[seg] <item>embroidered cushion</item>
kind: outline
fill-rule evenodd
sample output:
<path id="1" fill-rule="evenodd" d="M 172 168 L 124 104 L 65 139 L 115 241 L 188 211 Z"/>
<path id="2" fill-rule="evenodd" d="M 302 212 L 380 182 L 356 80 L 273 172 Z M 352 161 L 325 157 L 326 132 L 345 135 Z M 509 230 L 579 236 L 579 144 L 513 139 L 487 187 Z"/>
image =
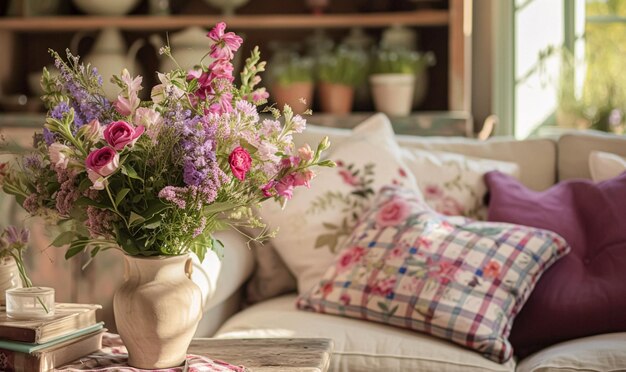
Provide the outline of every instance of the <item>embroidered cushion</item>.
<path id="1" fill-rule="evenodd" d="M 520 174 L 519 166 L 515 163 L 488 159 L 477 158 L 455 153 L 404 148 L 403 153 L 403 158 L 408 168 L 416 177 L 417 183 L 427 204 L 440 213 L 447 215 L 459 215 L 481 220 L 485 220 L 487 216 L 487 207 L 484 202 L 484 198 L 487 191 L 483 176 L 490 171 L 496 170 L 519 178 Z"/>
<path id="2" fill-rule="evenodd" d="M 514 323 L 510 338 L 519 356 L 524 356 L 557 342 L 596 334 L 626 331 L 626 173 L 607 181 L 594 183 L 590 180 L 573 180 L 562 182 L 543 192 L 536 192 L 529 190 L 512 177 L 496 172 L 486 174 L 486 181 L 490 190 L 489 219 L 551 230 L 561 235 L 571 246 L 572 252 L 548 271 L 539 283 Z"/>
<path id="3" fill-rule="evenodd" d="M 373 207 L 363 216 L 333 266 L 329 268 L 318 285 L 298 299 L 297 306 L 301 309 L 374 321 L 423 332 L 448 340 L 475 350 L 494 361 L 505 362 L 512 357 L 512 349 L 507 339 L 513 319 L 529 295 L 541 274 L 553 263 L 568 252 L 569 247 L 561 237 L 549 231 L 501 223 L 481 222 L 461 217 L 446 217 L 432 210 L 412 191 L 389 187 L 382 190 Z"/>
<path id="4" fill-rule="evenodd" d="M 400 184 L 419 192 L 414 177 L 407 169 L 401 158 L 401 151 L 395 140 L 391 124 L 384 114 L 376 114 L 355 128 L 353 136 L 344 141 L 329 154 L 329 158 L 337 162 L 337 168 L 322 168 L 312 182 L 312 189 L 295 190 L 294 195 L 283 210 L 275 203 L 265 203 L 259 212 L 271 229 L 279 229 L 279 233 L 271 242 L 280 256 L 297 280 L 298 291 L 302 293 L 310 289 L 321 277 L 334 260 L 337 249 L 350 234 L 362 211 L 369 207 L 376 193 L 383 185 Z"/>

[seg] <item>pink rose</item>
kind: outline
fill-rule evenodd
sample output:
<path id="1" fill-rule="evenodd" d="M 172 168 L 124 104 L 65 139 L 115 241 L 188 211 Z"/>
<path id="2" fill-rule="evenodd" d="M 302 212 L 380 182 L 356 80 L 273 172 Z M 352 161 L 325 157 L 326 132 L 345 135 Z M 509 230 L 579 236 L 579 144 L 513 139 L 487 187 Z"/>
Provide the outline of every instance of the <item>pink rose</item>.
<path id="1" fill-rule="evenodd" d="M 350 268 L 361 260 L 365 254 L 365 250 L 363 247 L 355 246 L 345 250 L 337 262 L 337 271 L 342 271 L 346 270 Z"/>
<path id="2" fill-rule="evenodd" d="M 386 297 L 392 294 L 396 283 L 396 277 L 390 277 L 388 278 L 382 279 L 375 282 L 371 290 L 371 295 L 377 295 L 382 297 Z"/>
<path id="3" fill-rule="evenodd" d="M 105 147 L 93 151 L 89 154 L 86 160 L 86 165 L 87 169 L 93 171 L 101 176 L 105 177 L 115 172 L 119 166 L 119 155 L 113 148 L 109 147 Z"/>
<path id="4" fill-rule="evenodd" d="M 434 184 L 430 184 L 425 187 L 424 191 L 424 195 L 427 200 L 438 199 L 442 197 L 443 197 L 443 191 L 438 185 Z"/>
<path id="5" fill-rule="evenodd" d="M 445 196 L 436 206 L 436 211 L 441 214 L 451 216 L 455 216 L 462 215 L 463 211 L 463 207 L 458 201 L 453 198 L 449 196 Z"/>
<path id="6" fill-rule="evenodd" d="M 144 131 L 144 127 L 140 126 L 136 128 L 124 121 L 117 121 L 109 124 L 104 131 L 104 137 L 108 144 L 116 150 L 123 150 L 125 146 L 129 145 L 131 147 L 133 146 L 139 137 Z"/>
<path id="7" fill-rule="evenodd" d="M 398 199 L 392 199 L 383 205 L 378 212 L 376 218 L 377 225 L 380 227 L 386 227 L 395 226 L 399 224 L 405 220 L 408 216 L 410 212 L 410 209 L 408 205 L 402 201 Z"/>
<path id="8" fill-rule="evenodd" d="M 249 152 L 242 147 L 238 147 L 233 150 L 229 156 L 229 164 L 232 172 L 235 177 L 240 180 L 243 181 L 245 178 L 246 173 L 250 170 L 252 161 Z"/>

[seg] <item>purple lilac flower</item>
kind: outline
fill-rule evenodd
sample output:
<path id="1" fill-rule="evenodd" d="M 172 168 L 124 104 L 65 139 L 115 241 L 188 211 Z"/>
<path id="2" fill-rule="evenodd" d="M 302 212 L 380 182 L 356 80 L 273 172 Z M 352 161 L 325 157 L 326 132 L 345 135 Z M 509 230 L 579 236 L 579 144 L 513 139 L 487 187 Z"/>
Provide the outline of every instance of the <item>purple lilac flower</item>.
<path id="1" fill-rule="evenodd" d="M 43 138 L 46 144 L 49 146 L 53 143 L 55 142 L 56 138 L 55 139 L 55 134 L 50 131 L 49 129 L 45 128 L 43 130 Z"/>
<path id="2" fill-rule="evenodd" d="M 70 110 L 70 108 L 66 102 L 62 101 L 53 108 L 50 113 L 50 116 L 55 119 L 60 120 L 62 119 L 64 114 L 68 113 Z"/>
<path id="3" fill-rule="evenodd" d="M 101 209 L 91 206 L 87 207 L 87 220 L 85 223 L 85 225 L 89 231 L 92 238 L 103 237 L 113 237 L 113 227 L 116 217 L 113 213 L 107 210 Z"/>
<path id="4" fill-rule="evenodd" d="M 72 209 L 76 201 L 80 196 L 80 192 L 76 184 L 76 174 L 66 169 L 57 169 L 57 180 L 61 185 L 56 194 L 56 208 L 61 216 L 68 216 Z"/>
<path id="5" fill-rule="evenodd" d="M 15 226 L 8 226 L 5 230 L 7 242 L 10 244 L 27 244 L 29 239 L 29 231 L 26 229 L 20 229 Z"/>
<path id="6" fill-rule="evenodd" d="M 187 192 L 187 188 L 183 188 L 171 186 L 167 186 L 161 190 L 158 195 L 158 197 L 174 204 L 181 209 L 186 209 L 186 201 L 184 196 Z"/>

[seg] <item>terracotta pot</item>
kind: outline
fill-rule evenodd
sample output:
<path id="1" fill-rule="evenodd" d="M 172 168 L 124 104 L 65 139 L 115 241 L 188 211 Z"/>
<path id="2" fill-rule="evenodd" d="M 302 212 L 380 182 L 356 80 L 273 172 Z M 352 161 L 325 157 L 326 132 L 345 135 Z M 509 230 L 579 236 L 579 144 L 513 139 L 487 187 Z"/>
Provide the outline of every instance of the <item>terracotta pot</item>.
<path id="1" fill-rule="evenodd" d="M 285 104 L 287 104 L 292 108 L 295 113 L 301 113 L 311 108 L 313 96 L 313 82 L 298 82 L 287 85 L 274 84 L 272 87 L 272 96 L 277 105 L 276 107 L 282 110 Z M 301 99 L 305 100 L 306 104 L 302 103 Z"/>
<path id="2" fill-rule="evenodd" d="M 9 289 L 18 288 L 22 288 L 23 286 L 19 275 L 19 271 L 16 263 L 12 257 L 8 257 L 0 260 L 0 289 L 1 293 L 0 304 L 5 306 L 6 302 L 5 291 Z"/>
<path id="3" fill-rule="evenodd" d="M 410 114 L 413 101 L 413 96 L 415 81 L 415 75 L 405 74 L 375 74 L 370 76 L 370 81 L 375 107 L 377 111 L 382 112 L 390 116 L 407 116 Z"/>
<path id="4" fill-rule="evenodd" d="M 334 114 L 347 114 L 351 112 L 354 98 L 354 88 L 348 85 L 323 82 L 319 82 L 319 98 L 322 111 Z"/>
<path id="5" fill-rule="evenodd" d="M 129 366 L 145 369 L 169 368 L 181 365 L 186 357 L 186 352 L 195 332 L 202 315 L 202 296 L 200 288 L 191 280 L 192 261 L 188 254 L 179 256 L 164 256 L 148 258 L 125 256 L 125 281 L 115 294 L 113 304 L 117 330 L 129 352 Z"/>

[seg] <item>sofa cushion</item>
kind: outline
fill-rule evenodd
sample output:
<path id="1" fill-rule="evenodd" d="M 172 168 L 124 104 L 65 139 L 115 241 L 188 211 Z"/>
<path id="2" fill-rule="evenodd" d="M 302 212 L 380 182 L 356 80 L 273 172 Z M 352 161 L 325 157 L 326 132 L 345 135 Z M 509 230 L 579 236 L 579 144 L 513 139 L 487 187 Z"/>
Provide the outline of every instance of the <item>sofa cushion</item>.
<path id="1" fill-rule="evenodd" d="M 604 181 L 613 178 L 626 171 L 626 158 L 610 153 L 599 151 L 592 151 L 589 156 L 589 168 L 592 180 L 596 182 Z"/>
<path id="2" fill-rule="evenodd" d="M 510 339 L 518 355 L 522 356 L 561 341 L 608 332 L 626 332 L 626 237 L 626 173 L 607 181 L 595 183 L 589 180 L 576 180 L 564 181 L 543 192 L 536 192 L 529 190 L 512 177 L 497 172 L 487 173 L 485 178 L 490 191 L 489 220 L 520 224 L 554 231 L 564 237 L 571 246 L 572 251 L 545 273 L 514 322 Z"/>
<path id="3" fill-rule="evenodd" d="M 578 372 L 582 371 L 591 372 L 626 371 L 626 333 L 613 333 L 577 339 L 553 345 L 526 358 L 518 364 L 516 372 Z"/>
<path id="4" fill-rule="evenodd" d="M 298 311 L 295 307 L 296 295 L 287 295 L 262 302 L 244 310 L 231 318 L 217 332 L 216 337 L 221 338 L 305 337 L 324 337 L 334 339 L 334 349 L 331 361 L 331 371 L 435 371 L 439 372 L 474 371 L 514 371 L 515 365 L 513 359 L 503 365 L 493 362 L 474 352 L 454 344 L 427 335 L 380 324 L 322 314 Z"/>
<path id="5" fill-rule="evenodd" d="M 591 178 L 590 170 L 587 166 L 589 156 L 592 151 L 601 151 L 613 153 L 626 158 L 626 137 L 613 135 L 600 132 L 589 131 L 587 132 L 577 132 L 567 133 L 561 136 L 558 141 L 558 180 L 565 180 L 579 178 L 583 178 L 587 179 Z"/>
<path id="6" fill-rule="evenodd" d="M 312 189 L 295 190 L 293 197 L 281 212 L 281 206 L 276 203 L 266 203 L 258 212 L 271 229 L 280 229 L 278 235 L 270 241 L 296 278 L 299 292 L 306 292 L 316 283 L 335 258 L 336 250 L 348 236 L 363 210 L 368 208 L 376 192 L 385 185 L 400 184 L 419 192 L 414 177 L 407 169 L 401 158 L 401 152 L 395 140 L 391 125 L 386 116 L 380 114 L 370 118 L 354 129 L 354 135 L 339 146 L 335 145 L 328 157 L 337 163 L 337 167 L 320 169 L 316 178 L 311 181 Z"/>
<path id="7" fill-rule="evenodd" d="M 496 137 L 483 141 L 475 139 L 456 137 L 424 137 L 401 135 L 395 135 L 396 139 L 401 148 L 408 149 L 413 148 L 432 151 L 439 151 L 456 153 L 478 158 L 490 159 L 516 163 L 520 167 L 520 181 L 528 187 L 535 190 L 543 190 L 548 188 L 556 182 L 556 160 L 557 148 L 555 140 L 549 139 L 528 139 L 521 141 L 506 137 Z M 306 131 L 293 140 L 298 144 L 303 143 L 313 143 L 328 135 L 335 147 L 339 145 L 353 134 L 351 130 L 308 125 Z"/>
<path id="8" fill-rule="evenodd" d="M 417 183 L 427 204 L 436 211 L 445 215 L 459 215 L 481 220 L 486 219 L 487 209 L 484 200 L 487 190 L 484 180 L 484 174 L 490 171 L 496 170 L 519 178 L 519 167 L 516 163 L 476 158 L 456 153 L 404 148 L 403 153 L 403 159 L 409 170 L 415 175 Z"/>
<path id="9" fill-rule="evenodd" d="M 385 323 L 426 333 L 449 340 L 475 350 L 490 359 L 501 363 L 510 359 L 514 353 L 507 339 L 514 316 L 526 300 L 543 271 L 568 252 L 570 246 L 554 232 L 516 225 L 478 221 L 460 217 L 446 217 L 434 211 L 415 192 L 394 187 L 385 187 L 381 192 L 370 210 L 364 215 L 332 267 L 327 270 L 319 284 L 308 293 L 302 294 L 297 304 L 300 309 Z"/>

